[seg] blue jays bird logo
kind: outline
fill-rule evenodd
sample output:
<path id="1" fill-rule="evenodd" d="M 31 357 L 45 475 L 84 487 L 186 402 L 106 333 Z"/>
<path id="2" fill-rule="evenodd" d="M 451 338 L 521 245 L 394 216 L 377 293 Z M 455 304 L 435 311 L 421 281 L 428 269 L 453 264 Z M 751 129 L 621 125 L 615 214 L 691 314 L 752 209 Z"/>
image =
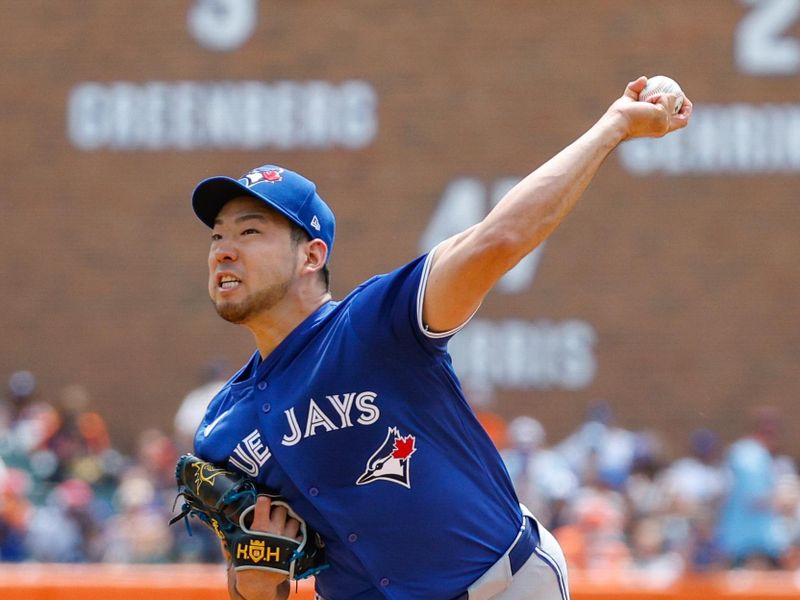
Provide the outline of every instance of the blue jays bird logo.
<path id="1" fill-rule="evenodd" d="M 410 479 L 410 459 L 416 450 L 416 438 L 412 435 L 402 436 L 396 427 L 389 427 L 385 440 L 375 453 L 368 459 L 365 471 L 356 482 L 360 486 L 380 480 L 394 482 L 407 488 L 411 488 Z"/>
<path id="2" fill-rule="evenodd" d="M 282 168 L 275 168 L 277 169 L 262 170 L 256 169 L 251 171 L 242 177 L 240 181 L 250 187 L 258 183 L 264 182 L 275 183 L 283 180 L 282 174 L 283 170 Z"/>

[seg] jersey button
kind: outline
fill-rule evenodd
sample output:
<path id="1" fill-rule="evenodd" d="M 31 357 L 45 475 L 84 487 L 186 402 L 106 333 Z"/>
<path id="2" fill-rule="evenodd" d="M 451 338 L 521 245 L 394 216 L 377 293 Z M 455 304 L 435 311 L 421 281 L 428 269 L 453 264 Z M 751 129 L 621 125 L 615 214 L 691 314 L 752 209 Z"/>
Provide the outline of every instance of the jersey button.
<path id="1" fill-rule="evenodd" d="M 390 581 L 388 578 L 384 577 L 379 582 L 382 587 L 386 587 L 389 585 Z"/>
<path id="2" fill-rule="evenodd" d="M 262 404 L 262 412 L 266 413 L 270 412 L 271 408 L 271 404 L 267 402 L 266 402 Z"/>
<path id="3" fill-rule="evenodd" d="M 313 487 L 309 489 L 309 495 L 315 497 L 319 495 L 319 491 L 318 488 L 314 487 Z"/>
<path id="4" fill-rule="evenodd" d="M 261 381 L 257 383 L 257 388 L 262 391 L 266 389 L 268 386 L 268 385 L 265 381 Z"/>
<path id="5" fill-rule="evenodd" d="M 353 543 L 357 541 L 358 539 L 358 535 L 355 533 L 350 533 L 347 538 L 349 542 Z"/>

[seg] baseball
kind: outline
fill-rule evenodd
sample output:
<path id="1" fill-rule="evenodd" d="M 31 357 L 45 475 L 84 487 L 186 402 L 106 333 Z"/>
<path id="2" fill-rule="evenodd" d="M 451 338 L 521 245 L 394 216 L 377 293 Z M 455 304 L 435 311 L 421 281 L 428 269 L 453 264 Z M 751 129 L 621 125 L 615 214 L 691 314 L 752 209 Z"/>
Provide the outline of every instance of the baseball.
<path id="1" fill-rule="evenodd" d="M 651 101 L 652 98 L 666 94 L 674 94 L 677 98 L 675 104 L 674 112 L 678 113 L 683 103 L 684 95 L 680 87 L 677 82 L 670 78 L 662 75 L 659 75 L 648 78 L 645 88 L 639 93 L 639 101 Z"/>

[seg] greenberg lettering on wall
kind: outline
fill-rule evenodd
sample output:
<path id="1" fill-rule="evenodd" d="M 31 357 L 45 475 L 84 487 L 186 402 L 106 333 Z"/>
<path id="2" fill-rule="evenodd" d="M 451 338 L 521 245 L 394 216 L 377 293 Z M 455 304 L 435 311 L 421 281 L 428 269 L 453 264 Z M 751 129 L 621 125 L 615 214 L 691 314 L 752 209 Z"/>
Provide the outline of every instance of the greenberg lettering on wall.
<path id="1" fill-rule="evenodd" d="M 67 128 L 69 141 L 80 150 L 154 151 L 169 150 L 248 150 L 266 148 L 285 150 L 323 150 L 335 148 L 358 149 L 368 146 L 377 136 L 377 95 L 370 83 L 359 80 L 349 80 L 338 83 L 313 80 L 309 81 L 227 81 L 209 82 L 187 81 L 163 82 L 82 82 L 72 89 L 67 101 Z"/>

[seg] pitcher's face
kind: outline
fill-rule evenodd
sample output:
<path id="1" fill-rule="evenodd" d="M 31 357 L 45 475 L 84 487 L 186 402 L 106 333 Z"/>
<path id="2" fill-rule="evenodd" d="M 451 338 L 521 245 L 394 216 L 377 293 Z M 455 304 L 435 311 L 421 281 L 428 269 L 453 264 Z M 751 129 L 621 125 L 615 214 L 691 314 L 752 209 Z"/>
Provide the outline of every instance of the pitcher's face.
<path id="1" fill-rule="evenodd" d="M 232 323 L 243 324 L 255 316 L 271 309 L 286 297 L 287 291 L 296 277 L 297 245 L 292 239 L 290 223 L 286 218 L 260 201 L 248 196 L 242 196 L 234 199 L 225 204 L 216 218 L 208 260 L 209 270 L 209 294 L 219 315 Z"/>

